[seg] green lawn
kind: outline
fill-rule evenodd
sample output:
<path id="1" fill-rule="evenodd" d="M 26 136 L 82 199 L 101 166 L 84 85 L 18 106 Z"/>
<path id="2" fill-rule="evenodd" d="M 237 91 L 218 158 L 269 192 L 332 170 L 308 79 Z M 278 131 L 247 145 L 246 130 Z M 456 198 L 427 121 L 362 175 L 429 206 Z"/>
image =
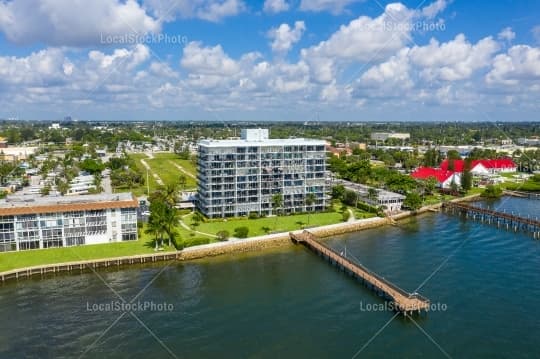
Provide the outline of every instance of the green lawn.
<path id="1" fill-rule="evenodd" d="M 178 184 L 180 176 L 183 173 L 174 165 L 175 163 L 194 175 L 194 169 L 190 161 L 186 160 L 180 160 L 176 154 L 172 153 L 160 153 L 154 154 L 154 158 L 150 159 L 146 159 L 146 161 L 154 172 L 158 174 L 165 184 Z M 186 179 L 186 183 L 185 188 L 196 188 L 196 180 L 188 175 L 185 175 Z M 189 166 L 186 164 L 189 163 Z"/>
<path id="2" fill-rule="evenodd" d="M 540 182 L 536 182 L 530 179 L 523 183 L 521 183 L 505 182 L 502 186 L 508 190 L 523 191 L 536 192 L 540 192 Z"/>
<path id="3" fill-rule="evenodd" d="M 0 271 L 5 271 L 17 268 L 47 264 L 76 261 L 133 255 L 154 253 L 154 247 L 151 238 L 143 232 L 139 240 L 105 244 L 88 245 L 62 248 L 57 248 L 0 253 Z M 174 250 L 174 248 L 168 248 L 165 244 L 165 250 Z"/>
<path id="4" fill-rule="evenodd" d="M 220 231 L 225 230 L 229 232 L 233 237 L 235 228 L 245 226 L 249 228 L 248 236 L 251 237 L 268 234 L 268 233 L 285 232 L 300 229 L 306 227 L 319 226 L 338 223 L 342 222 L 342 214 L 338 212 L 329 212 L 327 213 L 314 213 L 309 216 L 309 223 L 307 214 L 302 214 L 286 216 L 258 218 L 259 219 L 236 218 L 215 220 L 211 220 L 205 223 L 201 223 L 195 230 L 206 233 L 215 234 Z M 192 224 L 190 218 L 186 218 L 185 222 L 190 225 Z"/>

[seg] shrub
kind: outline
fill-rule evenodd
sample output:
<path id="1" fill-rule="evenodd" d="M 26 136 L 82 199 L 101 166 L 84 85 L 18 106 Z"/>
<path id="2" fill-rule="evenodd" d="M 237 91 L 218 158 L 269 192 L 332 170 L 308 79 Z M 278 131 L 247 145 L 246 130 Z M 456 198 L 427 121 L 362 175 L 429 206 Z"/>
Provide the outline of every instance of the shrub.
<path id="1" fill-rule="evenodd" d="M 488 185 L 481 195 L 482 197 L 491 198 L 497 198 L 503 195 L 503 191 L 500 187 L 491 185 Z"/>
<path id="2" fill-rule="evenodd" d="M 216 234 L 219 240 L 224 241 L 228 240 L 230 236 L 230 233 L 226 230 L 222 230 L 216 233 Z"/>
<path id="3" fill-rule="evenodd" d="M 243 227 L 238 227 L 234 229 L 234 236 L 238 238 L 246 238 L 248 237 L 249 229 L 248 227 L 242 226 Z"/>
<path id="4" fill-rule="evenodd" d="M 250 219 L 255 219 L 259 218 L 259 216 L 257 212 L 249 212 L 248 217 Z"/>
<path id="5" fill-rule="evenodd" d="M 347 210 L 345 210 L 342 214 L 342 219 L 345 223 L 346 222 L 349 220 L 350 216 L 350 212 Z"/>

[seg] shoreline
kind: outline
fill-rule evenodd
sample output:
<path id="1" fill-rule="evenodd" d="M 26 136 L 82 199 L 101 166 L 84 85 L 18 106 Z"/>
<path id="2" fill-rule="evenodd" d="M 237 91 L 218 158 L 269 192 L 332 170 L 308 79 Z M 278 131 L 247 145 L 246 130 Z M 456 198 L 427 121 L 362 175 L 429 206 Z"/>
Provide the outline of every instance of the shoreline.
<path id="1" fill-rule="evenodd" d="M 71 272 L 75 270 L 82 272 L 98 268 L 107 268 L 116 267 L 120 269 L 127 265 L 150 263 L 172 260 L 187 261 L 209 257 L 213 257 L 227 254 L 259 251 L 270 248 L 287 245 L 291 243 L 289 232 L 280 232 L 282 233 L 271 234 L 243 239 L 239 239 L 190 247 L 177 251 L 108 258 L 70 262 L 64 262 L 12 269 L 8 271 L 0 272 L 0 282 L 4 283 L 9 280 L 27 278 L 38 275 L 42 276 L 53 273 Z M 442 202 L 431 205 L 425 206 L 416 211 L 406 211 L 386 217 L 377 217 L 310 228 L 305 228 L 318 237 L 322 238 L 356 232 L 395 223 L 397 221 L 430 212 L 438 212 L 442 206 Z M 479 193 L 469 196 L 452 200 L 454 202 L 472 201 L 479 198 Z M 301 233 L 304 229 L 290 231 L 296 233 Z"/>

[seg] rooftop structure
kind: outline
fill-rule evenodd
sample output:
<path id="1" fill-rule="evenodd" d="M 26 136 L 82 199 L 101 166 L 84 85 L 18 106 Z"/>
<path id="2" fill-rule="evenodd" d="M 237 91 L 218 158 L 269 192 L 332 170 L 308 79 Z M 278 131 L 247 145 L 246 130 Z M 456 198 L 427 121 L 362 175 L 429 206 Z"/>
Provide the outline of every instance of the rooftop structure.
<path id="1" fill-rule="evenodd" d="M 461 174 L 458 172 L 439 169 L 428 167 L 420 167 L 414 171 L 411 175 L 413 178 L 418 179 L 426 180 L 430 178 L 436 179 L 439 187 L 444 188 L 450 188 L 453 182 L 458 185 L 461 183 Z"/>
<path id="2" fill-rule="evenodd" d="M 279 195 L 282 200 L 281 212 L 288 213 L 322 210 L 327 204 L 325 193 L 325 141 L 299 138 L 289 139 L 268 139 L 268 129 L 250 129 L 241 131 L 241 139 L 227 140 L 199 140 L 198 175 L 198 193 L 197 208 L 208 217 L 244 216 L 252 212 L 262 215 L 274 214 L 277 209 L 273 208 L 274 196 Z M 314 203 L 308 204 L 306 200 L 311 192 L 315 198 Z"/>
<path id="3" fill-rule="evenodd" d="M 137 239 L 137 225 L 136 210 L 138 206 L 137 200 L 129 193 L 61 197 L 10 196 L 0 201 L 0 251 L 8 251 L 80 245 L 115 242 Z"/>
<path id="4" fill-rule="evenodd" d="M 375 132 L 371 134 L 371 139 L 377 141 L 385 141 L 389 139 L 394 139 L 405 140 L 410 139 L 410 134 L 408 133 L 404 133 L 384 132 Z"/>
<path id="5" fill-rule="evenodd" d="M 386 212 L 391 213 L 398 212 L 401 210 L 405 196 L 401 194 L 356 183 L 344 180 L 338 179 L 334 180 L 334 184 L 341 184 L 347 189 L 355 191 L 362 200 L 363 201 L 375 207 L 383 206 Z M 371 196 L 372 191 L 375 195 Z"/>
<path id="6" fill-rule="evenodd" d="M 506 172 L 516 172 L 517 167 L 513 160 L 509 158 L 504 158 L 500 159 L 489 159 L 475 160 L 471 161 L 471 172 L 477 174 L 484 174 Z M 453 160 L 454 171 L 459 172 L 463 172 L 464 168 L 465 160 Z M 449 170 L 450 161 L 448 160 L 444 160 L 439 167 L 443 170 Z"/>

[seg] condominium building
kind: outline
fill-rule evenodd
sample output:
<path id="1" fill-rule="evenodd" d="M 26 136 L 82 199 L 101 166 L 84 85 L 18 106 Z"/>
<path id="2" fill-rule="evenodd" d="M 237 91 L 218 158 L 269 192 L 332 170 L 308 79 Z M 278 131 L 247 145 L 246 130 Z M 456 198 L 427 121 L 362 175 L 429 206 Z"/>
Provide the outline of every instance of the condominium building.
<path id="1" fill-rule="evenodd" d="M 33 249 L 82 245 L 137 240 L 137 213 L 138 201 L 129 193 L 119 193 L 80 196 L 54 197 L 15 196 L 0 200 L 0 252 Z"/>
<path id="2" fill-rule="evenodd" d="M 299 138 L 289 139 L 269 139 L 268 129 L 242 129 L 240 139 L 232 140 L 201 140 L 198 144 L 198 191 L 197 208 L 209 218 L 220 217 L 245 216 L 252 212 L 262 215 L 270 215 L 279 210 L 282 213 L 290 213 L 323 210 L 327 204 L 325 193 L 325 174 L 326 166 L 325 141 Z M 276 197 L 281 199 L 276 203 Z M 282 204 L 278 210 L 278 204 Z"/>

